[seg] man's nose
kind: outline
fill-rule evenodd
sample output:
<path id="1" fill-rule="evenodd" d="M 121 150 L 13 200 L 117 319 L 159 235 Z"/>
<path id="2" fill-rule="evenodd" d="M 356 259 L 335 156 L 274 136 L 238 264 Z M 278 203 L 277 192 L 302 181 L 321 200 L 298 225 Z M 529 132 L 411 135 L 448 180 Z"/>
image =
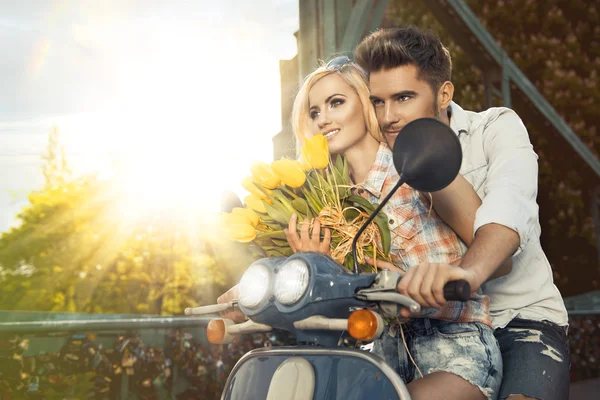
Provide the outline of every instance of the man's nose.
<path id="1" fill-rule="evenodd" d="M 398 122 L 399 122 L 399 117 L 393 104 L 387 104 L 385 105 L 384 116 L 384 125 L 387 126 L 392 125 Z"/>

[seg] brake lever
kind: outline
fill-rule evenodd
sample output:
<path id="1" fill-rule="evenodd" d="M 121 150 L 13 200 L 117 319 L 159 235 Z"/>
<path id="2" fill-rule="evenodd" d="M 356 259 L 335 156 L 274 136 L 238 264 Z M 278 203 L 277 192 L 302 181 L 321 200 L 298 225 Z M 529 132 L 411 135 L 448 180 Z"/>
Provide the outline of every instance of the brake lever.
<path id="1" fill-rule="evenodd" d="M 233 300 L 232 302 L 212 305 L 192 308 L 187 308 L 183 311 L 185 315 L 201 315 L 214 314 L 231 310 L 238 308 L 238 300 Z"/>
<path id="2" fill-rule="evenodd" d="M 382 292 L 384 291 L 372 292 L 366 292 L 362 290 L 356 293 L 356 298 L 367 301 L 381 301 L 393 303 L 403 306 L 409 309 L 410 313 L 419 313 L 421 310 L 421 305 L 409 297 L 393 292 Z"/>
<path id="3" fill-rule="evenodd" d="M 379 292 L 386 291 L 396 291 L 399 280 L 403 275 L 396 271 L 391 271 L 387 269 L 383 269 L 377 276 L 371 287 L 368 288 L 364 288 L 359 291 L 362 293 Z"/>

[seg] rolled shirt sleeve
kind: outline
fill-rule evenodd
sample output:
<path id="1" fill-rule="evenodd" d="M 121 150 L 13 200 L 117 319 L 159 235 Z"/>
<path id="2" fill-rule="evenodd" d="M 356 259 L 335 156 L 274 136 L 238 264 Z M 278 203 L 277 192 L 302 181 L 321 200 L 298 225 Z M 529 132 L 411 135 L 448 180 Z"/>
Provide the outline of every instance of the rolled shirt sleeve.
<path id="1" fill-rule="evenodd" d="M 489 122 L 484 131 L 483 138 L 483 145 L 488 163 L 488 170 L 484 188 L 484 195 L 481 207 L 477 210 L 474 226 L 475 234 L 480 227 L 492 223 L 503 225 L 518 233 L 520 240 L 520 244 L 516 254 L 523 250 L 531 235 L 535 234 L 538 223 L 538 206 L 536 201 L 538 182 L 538 158 L 532 147 L 527 131 L 523 123 L 516 113 L 511 110 L 507 109 L 495 119 Z"/>

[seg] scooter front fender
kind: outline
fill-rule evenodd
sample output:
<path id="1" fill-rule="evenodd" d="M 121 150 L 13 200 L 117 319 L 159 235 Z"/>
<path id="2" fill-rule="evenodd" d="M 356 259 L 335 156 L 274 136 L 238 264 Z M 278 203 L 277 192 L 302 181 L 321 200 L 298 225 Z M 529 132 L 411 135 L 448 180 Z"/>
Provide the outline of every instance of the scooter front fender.
<path id="1" fill-rule="evenodd" d="M 274 396 L 278 381 L 285 379 L 285 386 L 292 388 L 297 387 L 303 396 L 291 396 L 292 399 L 356 400 L 363 399 L 392 399 L 409 400 L 410 396 L 404 384 L 396 372 L 384 362 L 381 357 L 361 350 L 341 348 L 322 348 L 308 346 L 304 347 L 284 347 L 255 349 L 244 355 L 236 364 L 227 380 L 221 400 L 266 399 L 281 397 L 280 395 Z M 281 367 L 289 359 L 301 360 L 308 367 L 311 378 L 296 376 L 297 368 L 292 368 L 293 374 L 280 375 Z M 293 382 L 297 378 L 302 382 Z"/>

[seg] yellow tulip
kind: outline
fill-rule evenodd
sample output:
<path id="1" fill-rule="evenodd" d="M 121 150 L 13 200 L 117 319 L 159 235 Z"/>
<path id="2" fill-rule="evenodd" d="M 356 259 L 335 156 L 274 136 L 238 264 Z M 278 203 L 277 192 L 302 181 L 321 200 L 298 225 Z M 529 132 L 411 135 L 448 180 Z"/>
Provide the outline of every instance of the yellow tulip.
<path id="1" fill-rule="evenodd" d="M 280 179 L 277 175 L 272 169 L 269 165 L 263 162 L 255 162 L 251 164 L 250 170 L 255 181 L 261 185 L 265 188 L 270 189 L 275 189 L 280 183 Z"/>
<path id="2" fill-rule="evenodd" d="M 301 167 L 304 171 L 308 171 L 312 169 L 311 165 L 307 163 L 304 157 L 300 157 L 299 162 L 301 166 Z"/>
<path id="3" fill-rule="evenodd" d="M 244 178 L 241 182 L 242 186 L 251 193 L 258 197 L 259 198 L 264 199 L 268 198 L 266 194 L 258 188 L 254 182 L 253 178 L 250 176 Z"/>
<path id="4" fill-rule="evenodd" d="M 248 222 L 253 226 L 257 226 L 259 224 L 260 220 L 259 216 L 253 211 L 251 209 L 245 208 L 237 207 L 232 209 L 232 214 L 236 215 L 240 215 L 246 218 L 247 218 Z"/>
<path id="5" fill-rule="evenodd" d="M 298 161 L 286 159 L 280 159 L 282 160 L 274 161 L 271 165 L 272 169 L 279 177 L 283 183 L 293 188 L 297 188 L 301 187 L 304 183 L 306 179 L 306 175 L 301 165 Z"/>
<path id="6" fill-rule="evenodd" d="M 246 224 L 233 224 L 226 227 L 225 231 L 229 239 L 235 241 L 239 242 L 244 243 L 250 242 L 254 240 L 257 234 L 256 229 L 252 225 Z"/>
<path id="7" fill-rule="evenodd" d="M 257 196 L 253 194 L 250 194 L 244 198 L 244 204 L 251 209 L 257 212 L 263 213 L 267 212 L 263 201 L 266 201 Z"/>
<path id="8" fill-rule="evenodd" d="M 234 212 L 230 213 L 220 213 L 220 231 L 226 235 L 231 240 L 241 242 L 249 242 L 255 239 L 257 233 L 248 214 L 244 213 Z"/>
<path id="9" fill-rule="evenodd" d="M 250 224 L 250 221 L 248 217 L 244 215 L 240 215 L 231 213 L 221 213 L 220 218 L 220 222 L 223 228 L 226 228 L 231 225 L 240 224 Z"/>
<path id="10" fill-rule="evenodd" d="M 327 167 L 329 160 L 329 153 L 327 144 L 327 140 L 323 135 L 319 134 L 305 140 L 304 145 L 301 150 L 302 159 L 313 168 L 320 169 Z"/>

